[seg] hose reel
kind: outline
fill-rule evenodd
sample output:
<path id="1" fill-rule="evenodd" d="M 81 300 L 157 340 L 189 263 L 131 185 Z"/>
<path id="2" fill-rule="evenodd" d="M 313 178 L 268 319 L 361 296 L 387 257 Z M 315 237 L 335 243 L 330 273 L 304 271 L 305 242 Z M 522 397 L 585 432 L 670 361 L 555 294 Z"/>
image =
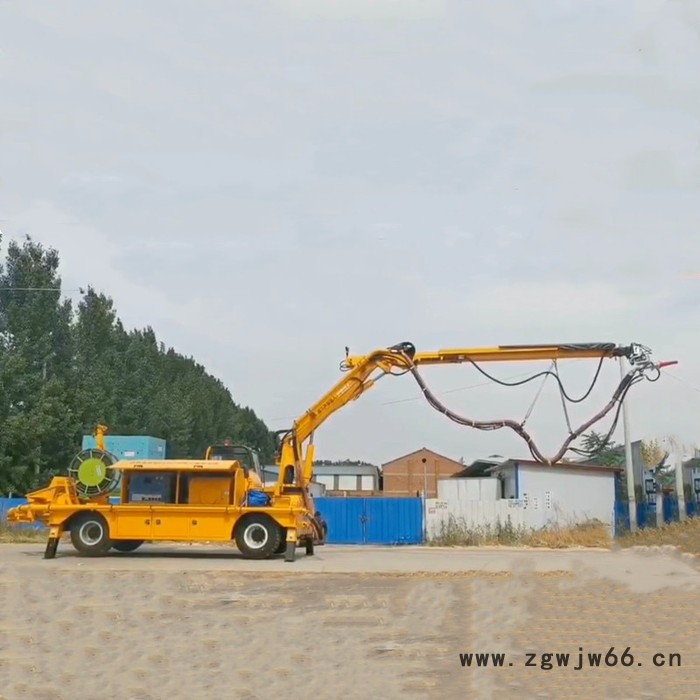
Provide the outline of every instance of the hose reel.
<path id="1" fill-rule="evenodd" d="M 112 469 L 112 465 L 119 461 L 117 457 L 105 450 L 90 448 L 81 451 L 74 457 L 68 469 L 69 476 L 73 478 L 78 495 L 89 498 L 102 495 L 110 492 L 117 488 L 121 479 L 121 473 L 117 470 Z"/>

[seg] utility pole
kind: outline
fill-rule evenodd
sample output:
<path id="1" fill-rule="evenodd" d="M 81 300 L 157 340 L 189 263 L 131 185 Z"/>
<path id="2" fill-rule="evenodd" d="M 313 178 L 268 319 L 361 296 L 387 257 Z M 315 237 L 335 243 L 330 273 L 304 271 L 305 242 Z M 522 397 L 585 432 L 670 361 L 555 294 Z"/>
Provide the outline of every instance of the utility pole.
<path id="1" fill-rule="evenodd" d="M 673 452 L 673 461 L 675 469 L 675 480 L 678 508 L 678 513 L 679 521 L 682 522 L 687 519 L 687 513 L 685 500 L 684 481 L 683 467 L 684 455 L 685 450 L 681 448 L 677 445 Z"/>
<path id="2" fill-rule="evenodd" d="M 426 542 L 428 537 L 427 510 L 427 500 L 428 496 L 427 491 L 427 460 L 424 456 L 422 459 L 423 469 L 424 485 L 422 502 L 423 522 L 422 532 L 423 538 L 423 542 Z"/>
<path id="3" fill-rule="evenodd" d="M 625 396 L 622 402 L 623 425 L 624 437 L 625 459 L 625 469 L 627 485 L 630 529 L 633 533 L 637 531 L 637 522 L 636 501 L 635 484 L 629 424 L 628 402 Z M 626 372 L 623 363 L 624 359 L 620 356 L 619 361 L 621 380 L 625 377 Z"/>
<path id="4" fill-rule="evenodd" d="M 423 467 L 424 484 L 423 495 L 424 499 L 428 498 L 427 487 L 427 460 L 424 456 L 422 459 Z"/>

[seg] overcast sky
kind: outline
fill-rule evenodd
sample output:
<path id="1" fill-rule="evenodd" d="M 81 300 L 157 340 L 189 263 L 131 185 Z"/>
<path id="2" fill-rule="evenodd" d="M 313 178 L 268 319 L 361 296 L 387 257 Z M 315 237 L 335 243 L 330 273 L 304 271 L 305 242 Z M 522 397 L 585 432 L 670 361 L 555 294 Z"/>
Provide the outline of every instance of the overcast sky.
<path id="1" fill-rule="evenodd" d="M 700 4 L 677 1 L 624 2 L 349 0 L 125 2 L 0 2 L 0 227 L 7 239 L 27 234 L 59 250 L 66 290 L 91 284 L 112 297 L 127 328 L 152 325 L 163 342 L 197 359 L 227 384 L 237 402 L 251 406 L 273 430 L 286 427 L 339 379 L 345 344 L 359 354 L 409 339 L 421 350 L 519 343 L 611 341 L 648 344 L 658 359 L 679 359 L 672 377 L 634 387 L 629 397 L 632 439 L 675 435 L 689 443 L 700 441 L 700 95 Z M 509 431 L 482 433 L 453 424 L 422 401 L 412 377 L 390 377 L 332 418 L 316 436 L 318 458 L 362 458 L 379 464 L 422 446 L 466 460 L 494 453 L 527 458 L 526 446 Z M 489 384 L 473 368 L 455 366 L 426 369 L 425 378 L 452 409 L 478 419 L 523 418 L 540 384 L 512 390 Z M 568 434 L 556 388 L 549 382 L 529 422 L 543 451 L 554 452 Z M 620 376 L 613 361 L 606 363 L 597 391 L 571 414 L 576 424 L 606 404 Z M 579 361 L 562 368 L 570 393 L 583 394 L 597 362 Z M 500 378 L 548 368 L 546 364 L 488 365 Z"/>

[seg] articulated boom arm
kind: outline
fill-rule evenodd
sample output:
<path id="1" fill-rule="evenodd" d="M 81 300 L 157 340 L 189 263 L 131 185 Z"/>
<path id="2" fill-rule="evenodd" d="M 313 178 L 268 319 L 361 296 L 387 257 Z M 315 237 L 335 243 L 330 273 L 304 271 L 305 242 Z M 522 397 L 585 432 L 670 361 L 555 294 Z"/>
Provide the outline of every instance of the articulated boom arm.
<path id="1" fill-rule="evenodd" d="M 408 371 L 411 365 L 410 357 L 397 347 L 376 351 L 362 358 L 352 367 L 342 363 L 341 368 L 348 372 L 341 380 L 302 416 L 296 420 L 291 430 L 281 431 L 282 437 L 278 452 L 278 461 L 280 468 L 280 487 L 285 481 L 285 476 L 291 466 L 294 470 L 297 485 L 306 484 L 313 476 L 313 435 L 315 430 L 337 411 L 350 402 L 355 400 L 375 384 L 380 377 L 391 373 L 395 367 Z M 304 452 L 302 447 L 308 439 L 309 444 Z M 379 371 L 376 377 L 371 376 Z M 292 480 L 287 477 L 286 483 Z"/>
<path id="2" fill-rule="evenodd" d="M 404 342 L 363 356 L 350 356 L 346 347 L 346 358 L 340 365 L 346 376 L 294 423 L 289 431 L 279 431 L 282 436 L 278 450 L 280 473 L 279 489 L 295 480 L 297 487 L 305 485 L 313 476 L 313 432 L 339 409 L 358 398 L 386 374 L 398 375 L 412 372 L 429 404 L 459 424 L 484 430 L 488 430 L 510 427 L 525 439 L 536 459 L 546 463 L 559 461 L 572 441 L 591 425 L 604 416 L 617 401 L 621 401 L 630 385 L 643 378 L 641 373 L 660 367 L 650 362 L 650 350 L 640 345 L 619 346 L 613 343 L 554 344 L 546 345 L 516 345 L 466 349 L 447 349 L 418 354 L 413 343 Z M 443 406 L 430 391 L 416 369 L 420 365 L 492 362 L 500 362 L 597 358 L 602 362 L 605 358 L 626 357 L 635 368 L 623 380 L 606 408 L 571 435 L 556 457 L 548 460 L 539 452 L 521 424 L 510 420 L 478 421 L 462 418 Z M 303 447 L 307 439 L 309 443 L 304 452 Z"/>

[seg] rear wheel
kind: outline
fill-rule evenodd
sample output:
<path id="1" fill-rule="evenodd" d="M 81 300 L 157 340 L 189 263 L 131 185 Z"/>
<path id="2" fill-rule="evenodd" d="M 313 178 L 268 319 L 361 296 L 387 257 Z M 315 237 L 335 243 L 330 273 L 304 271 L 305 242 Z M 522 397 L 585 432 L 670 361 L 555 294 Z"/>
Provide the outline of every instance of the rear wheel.
<path id="1" fill-rule="evenodd" d="M 112 545 L 109 535 L 108 523 L 100 513 L 85 513 L 76 517 L 70 524 L 70 535 L 72 544 L 79 553 L 88 556 L 100 556 L 106 554 Z"/>
<path id="2" fill-rule="evenodd" d="M 262 514 L 246 515 L 236 527 L 234 535 L 236 544 L 239 550 L 246 558 L 257 559 L 267 558 L 274 554 L 283 541 L 282 534 L 282 528 L 269 516 Z"/>
<path id="3" fill-rule="evenodd" d="M 134 551 L 138 548 L 143 544 L 143 540 L 116 540 L 112 542 L 112 548 L 119 552 L 125 553 Z"/>

